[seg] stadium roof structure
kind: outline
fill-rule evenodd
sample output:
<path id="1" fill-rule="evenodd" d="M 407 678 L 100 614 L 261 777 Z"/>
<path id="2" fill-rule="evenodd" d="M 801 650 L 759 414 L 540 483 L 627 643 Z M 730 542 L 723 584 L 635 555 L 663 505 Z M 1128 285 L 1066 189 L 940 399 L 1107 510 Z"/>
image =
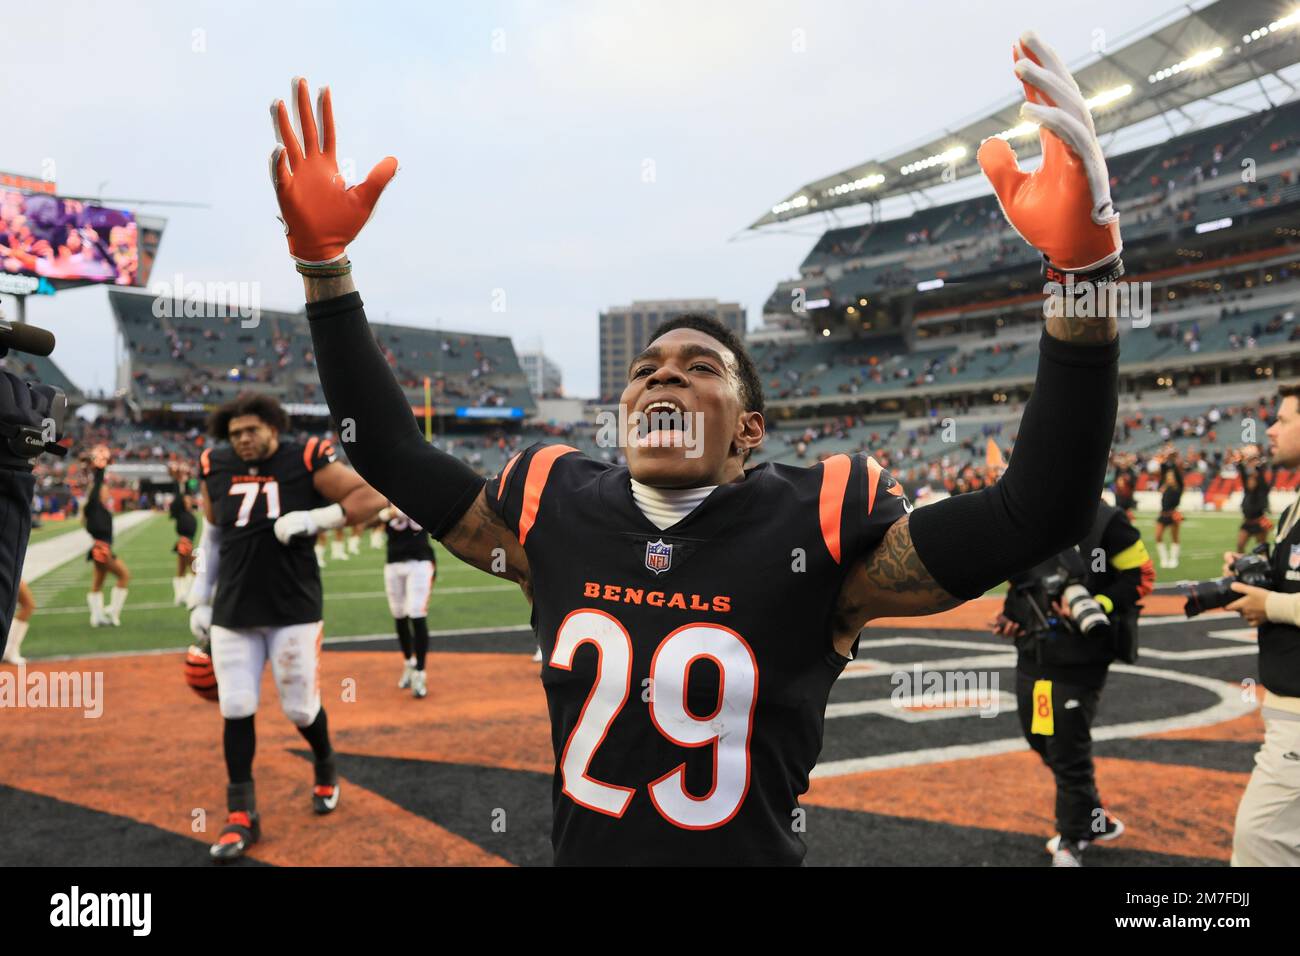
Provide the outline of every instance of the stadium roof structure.
<path id="1" fill-rule="evenodd" d="M 1092 108 L 1098 134 L 1116 131 L 1169 113 L 1245 84 L 1255 83 L 1270 104 L 1262 79 L 1271 74 L 1294 92 L 1295 87 L 1276 72 L 1300 61 L 1300 0 L 1216 0 L 1197 9 L 1185 5 L 1121 37 L 1112 48 L 1104 48 L 1072 72 Z M 754 229 L 818 213 L 914 192 L 963 178 L 977 171 L 975 152 L 982 141 L 996 135 L 1011 141 L 1022 160 L 1038 154 L 1038 126 L 1020 121 L 1020 95 L 992 109 L 894 155 L 869 161 L 807 184 L 774 205 L 748 228 Z"/>

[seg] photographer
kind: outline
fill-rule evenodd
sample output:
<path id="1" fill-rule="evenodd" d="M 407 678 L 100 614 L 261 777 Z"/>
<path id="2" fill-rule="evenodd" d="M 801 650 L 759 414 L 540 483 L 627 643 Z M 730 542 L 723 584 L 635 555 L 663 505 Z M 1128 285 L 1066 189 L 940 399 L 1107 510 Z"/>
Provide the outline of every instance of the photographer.
<path id="1" fill-rule="evenodd" d="M 31 504 L 34 493 L 33 460 L 45 450 L 66 455 L 66 450 L 45 439 L 61 436 L 66 398 L 60 390 L 51 386 L 28 384 L 7 371 L 0 370 L 0 527 L 0 657 L 9 656 L 5 650 L 18 597 L 32 518 Z M 8 350 L 0 344 L 0 356 Z"/>
<path id="2" fill-rule="evenodd" d="M 1230 589 L 1244 595 L 1226 607 L 1239 613 L 1252 625 L 1258 627 L 1259 681 L 1266 691 L 1262 711 L 1266 736 L 1255 758 L 1255 766 L 1236 814 L 1232 866 L 1300 865 L 1300 530 L 1297 504 L 1293 504 L 1282 514 L 1270 561 L 1271 587 L 1265 588 L 1234 581 Z M 1300 467 L 1300 385 L 1280 388 L 1277 418 L 1267 431 L 1270 461 L 1278 468 Z M 1241 555 L 1226 553 L 1224 574 Z"/>
<path id="3" fill-rule="evenodd" d="M 1012 579 L 1003 610 L 995 623 L 995 632 L 1014 639 L 1018 652 L 1016 684 L 1018 713 L 1025 738 L 1054 774 L 1057 790 L 1055 812 L 1059 833 L 1047 844 L 1055 866 L 1081 866 L 1082 853 L 1093 840 L 1110 841 L 1123 833 L 1123 824 L 1104 809 L 1096 787 L 1090 732 L 1111 661 L 1135 661 L 1139 600 L 1153 589 L 1155 572 L 1139 533 L 1123 510 L 1101 501 L 1089 535 L 1077 545 Z"/>

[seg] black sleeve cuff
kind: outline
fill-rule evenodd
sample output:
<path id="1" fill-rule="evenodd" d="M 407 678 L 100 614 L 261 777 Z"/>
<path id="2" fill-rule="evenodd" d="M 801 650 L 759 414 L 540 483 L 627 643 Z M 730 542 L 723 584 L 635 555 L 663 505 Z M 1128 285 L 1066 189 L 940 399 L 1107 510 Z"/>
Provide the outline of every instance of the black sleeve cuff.
<path id="1" fill-rule="evenodd" d="M 309 321 L 314 321 L 357 310 L 364 307 L 358 290 L 332 298 L 306 304 L 306 314 Z"/>

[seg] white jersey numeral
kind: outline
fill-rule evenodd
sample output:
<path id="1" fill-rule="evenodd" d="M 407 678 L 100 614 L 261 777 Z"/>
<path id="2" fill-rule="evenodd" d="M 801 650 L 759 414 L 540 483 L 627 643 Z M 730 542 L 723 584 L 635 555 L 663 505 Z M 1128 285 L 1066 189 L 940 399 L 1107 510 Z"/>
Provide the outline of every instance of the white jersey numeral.
<path id="1" fill-rule="evenodd" d="M 747 795 L 751 769 L 750 744 L 758 684 L 757 662 L 750 647 L 735 631 L 717 625 L 693 624 L 674 631 L 657 647 L 650 667 L 650 717 L 663 737 L 683 747 L 713 746 L 714 761 L 713 786 L 704 796 L 693 796 L 686 788 L 684 763 L 648 785 L 650 798 L 657 811 L 669 822 L 684 829 L 709 829 L 723 825 L 735 816 Z M 567 740 L 561 760 L 563 792 L 582 806 L 617 817 L 624 815 L 635 789 L 596 780 L 588 774 L 592 760 L 630 694 L 632 647 L 630 634 L 622 624 L 604 611 L 580 610 L 569 615 L 559 629 L 549 666 L 570 671 L 577 647 L 589 642 L 598 650 L 597 677 L 577 723 Z M 714 663 L 720 674 L 719 700 L 712 715 L 698 717 L 687 708 L 687 686 L 693 665 L 704 658 Z"/>
<path id="2" fill-rule="evenodd" d="M 243 527 L 249 524 L 253 507 L 259 493 L 265 493 L 267 500 L 267 519 L 274 520 L 280 516 L 280 504 L 278 482 L 272 480 L 265 482 L 233 482 L 227 493 L 231 495 L 243 495 L 243 500 L 240 504 L 235 527 Z"/>

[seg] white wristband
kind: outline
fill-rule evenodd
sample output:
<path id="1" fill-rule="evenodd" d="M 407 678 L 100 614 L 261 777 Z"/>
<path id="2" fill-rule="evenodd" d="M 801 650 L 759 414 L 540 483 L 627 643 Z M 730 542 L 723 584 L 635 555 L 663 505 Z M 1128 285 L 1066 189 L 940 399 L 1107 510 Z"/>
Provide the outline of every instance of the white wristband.
<path id="1" fill-rule="evenodd" d="M 336 503 L 312 510 L 308 513 L 310 521 L 316 530 L 331 530 L 345 526 L 347 522 L 347 516 L 341 504 Z"/>

